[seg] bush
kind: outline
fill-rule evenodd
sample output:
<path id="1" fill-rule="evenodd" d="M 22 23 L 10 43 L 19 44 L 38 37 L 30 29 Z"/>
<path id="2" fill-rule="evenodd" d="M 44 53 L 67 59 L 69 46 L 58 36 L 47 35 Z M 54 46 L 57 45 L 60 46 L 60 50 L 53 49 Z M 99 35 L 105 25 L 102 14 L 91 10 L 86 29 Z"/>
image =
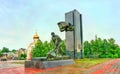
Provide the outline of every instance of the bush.
<path id="1" fill-rule="evenodd" d="M 107 39 L 109 40 L 105 39 L 97 38 L 94 40 L 89 41 L 91 42 L 85 41 L 84 44 L 84 51 L 85 57 L 88 57 L 89 59 L 89 55 L 94 55 L 92 54 L 96 55 L 99 55 L 99 58 L 120 58 L 120 48 L 118 44 L 115 44 L 115 40 L 113 38 Z"/>

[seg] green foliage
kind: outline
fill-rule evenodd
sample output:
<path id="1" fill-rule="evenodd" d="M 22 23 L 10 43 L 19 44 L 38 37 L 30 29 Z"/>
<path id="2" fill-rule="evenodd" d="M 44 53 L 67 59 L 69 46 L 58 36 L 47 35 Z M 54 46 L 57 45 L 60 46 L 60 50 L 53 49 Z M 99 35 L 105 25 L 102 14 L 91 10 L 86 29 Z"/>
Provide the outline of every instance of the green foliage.
<path id="1" fill-rule="evenodd" d="M 113 38 L 107 39 L 109 40 L 105 39 L 97 38 L 94 40 L 89 41 L 91 42 L 85 41 L 84 44 L 84 51 L 85 57 L 90 57 L 91 55 L 94 56 L 98 56 L 100 58 L 119 58 L 120 56 L 120 48 L 116 43 L 115 45 L 115 40 Z"/>
<path id="2" fill-rule="evenodd" d="M 75 60 L 75 64 L 73 65 L 74 67 L 85 68 L 89 68 L 101 63 L 106 62 L 112 59 L 108 58 L 99 58 L 93 59 L 85 58 L 83 59 L 77 59 Z"/>
<path id="3" fill-rule="evenodd" d="M 66 55 L 66 49 L 65 40 L 62 41 L 61 49 L 63 53 L 62 55 Z"/>
<path id="4" fill-rule="evenodd" d="M 27 56 L 26 54 L 21 54 L 20 57 L 21 60 L 25 60 Z"/>
<path id="5" fill-rule="evenodd" d="M 2 52 L 9 52 L 9 48 L 3 47 Z"/>
<path id="6" fill-rule="evenodd" d="M 15 53 L 17 50 L 13 49 L 11 52 Z"/>
<path id="7" fill-rule="evenodd" d="M 3 54 L 2 51 L 0 51 L 0 58 Z"/>
<path id="8" fill-rule="evenodd" d="M 44 55 L 45 51 L 43 51 L 44 47 L 42 42 L 43 41 L 39 40 L 38 41 L 34 48 L 33 47 L 32 56 L 35 57 L 41 57 L 45 56 L 45 53 Z M 45 48 L 46 48 L 46 47 L 45 46 Z"/>
<path id="9" fill-rule="evenodd" d="M 43 42 L 40 40 L 38 40 L 38 41 L 34 48 L 33 47 L 32 56 L 35 57 L 45 57 L 50 50 L 54 49 L 54 46 L 55 48 L 53 41 L 52 43 L 52 39 L 49 43 L 48 41 Z M 65 41 L 63 41 L 62 44 L 61 48 L 64 53 L 63 55 L 66 54 L 65 45 Z"/>

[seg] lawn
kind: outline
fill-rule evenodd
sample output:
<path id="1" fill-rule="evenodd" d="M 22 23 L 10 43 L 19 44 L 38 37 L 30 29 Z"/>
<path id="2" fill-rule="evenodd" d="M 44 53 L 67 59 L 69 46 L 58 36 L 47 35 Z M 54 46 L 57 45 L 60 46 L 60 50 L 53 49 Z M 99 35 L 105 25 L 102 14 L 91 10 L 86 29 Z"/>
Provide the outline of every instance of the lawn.
<path id="1" fill-rule="evenodd" d="M 80 68 L 89 68 L 98 64 L 111 60 L 110 58 L 99 58 L 93 59 L 85 58 L 83 59 L 77 59 L 75 60 L 75 64 L 73 65 L 72 66 Z"/>

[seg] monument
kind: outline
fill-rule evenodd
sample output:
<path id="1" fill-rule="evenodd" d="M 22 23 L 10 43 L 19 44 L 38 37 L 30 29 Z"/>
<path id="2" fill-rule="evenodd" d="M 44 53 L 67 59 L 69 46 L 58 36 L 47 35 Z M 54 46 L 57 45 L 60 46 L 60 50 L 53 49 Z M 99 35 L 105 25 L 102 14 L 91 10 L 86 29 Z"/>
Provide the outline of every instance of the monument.
<path id="1" fill-rule="evenodd" d="M 67 55 L 72 56 L 70 57 L 75 59 L 78 58 L 83 58 L 83 51 L 84 53 L 83 48 L 83 39 L 82 24 L 82 14 L 81 14 L 76 10 L 75 10 L 65 13 L 65 21 L 59 22 L 58 25 L 61 32 L 65 31 L 66 43 L 66 49 Z"/>
<path id="2" fill-rule="evenodd" d="M 61 47 L 62 41 L 60 37 L 53 32 L 51 33 L 52 37 L 52 40 L 55 46 L 55 48 L 53 50 L 49 51 L 49 52 L 46 57 L 42 57 L 32 58 L 31 62 L 29 59 L 29 61 L 25 61 L 25 67 L 28 68 L 38 68 L 42 69 L 56 67 L 65 65 L 74 64 L 74 60 L 69 58 L 70 57 L 63 56 L 63 51 L 62 53 Z"/>
<path id="3" fill-rule="evenodd" d="M 71 57 L 72 58 L 76 59 L 77 58 L 83 58 L 83 41 L 82 26 L 82 17 L 80 13 L 76 10 L 72 10 L 74 11 L 71 11 L 65 14 L 65 21 L 59 22 L 58 25 L 61 32 L 65 31 L 66 41 L 66 49 L 67 55 Z M 60 55 L 63 53 L 60 51 L 61 39 L 60 40 L 59 36 L 55 35 L 55 33 L 53 32 L 51 33 L 53 42 L 54 42 L 55 48 L 46 55 L 48 56 L 44 58 L 44 57 L 37 59 L 34 58 L 30 61 L 25 61 L 25 67 L 28 68 L 42 68 L 40 69 L 49 68 L 56 67 L 66 65 L 73 64 L 75 63 L 73 59 L 67 58 L 67 59 L 65 58 L 64 60 L 64 56 Z M 52 58 L 54 59 L 51 59 Z M 51 60 L 48 60 L 49 59 Z"/>
<path id="4" fill-rule="evenodd" d="M 63 56 L 63 52 L 61 48 L 62 42 L 61 38 L 53 32 L 51 32 L 52 40 L 55 46 L 55 48 L 50 51 L 47 55 L 47 59 L 55 58 L 58 59 L 58 57 L 62 57 Z"/>

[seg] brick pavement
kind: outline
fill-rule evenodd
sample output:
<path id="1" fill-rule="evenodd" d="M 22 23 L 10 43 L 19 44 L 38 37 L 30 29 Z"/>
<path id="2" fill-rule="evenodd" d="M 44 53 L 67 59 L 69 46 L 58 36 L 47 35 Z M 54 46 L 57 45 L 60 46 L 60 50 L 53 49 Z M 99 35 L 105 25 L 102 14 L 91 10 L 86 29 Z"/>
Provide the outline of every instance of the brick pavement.
<path id="1" fill-rule="evenodd" d="M 120 59 L 113 59 L 115 60 L 111 60 L 102 64 L 100 64 L 91 68 L 90 67 L 86 73 L 87 74 L 120 74 Z"/>
<path id="2" fill-rule="evenodd" d="M 47 69 L 43 70 L 37 69 L 28 68 L 24 68 L 24 65 L 22 64 L 13 64 L 10 62 L 0 62 L 0 74 L 120 74 L 120 59 L 114 59 L 112 60 L 111 60 L 107 62 L 97 65 L 88 69 L 85 69 L 83 70 L 79 68 L 69 67 L 62 67 Z"/>

